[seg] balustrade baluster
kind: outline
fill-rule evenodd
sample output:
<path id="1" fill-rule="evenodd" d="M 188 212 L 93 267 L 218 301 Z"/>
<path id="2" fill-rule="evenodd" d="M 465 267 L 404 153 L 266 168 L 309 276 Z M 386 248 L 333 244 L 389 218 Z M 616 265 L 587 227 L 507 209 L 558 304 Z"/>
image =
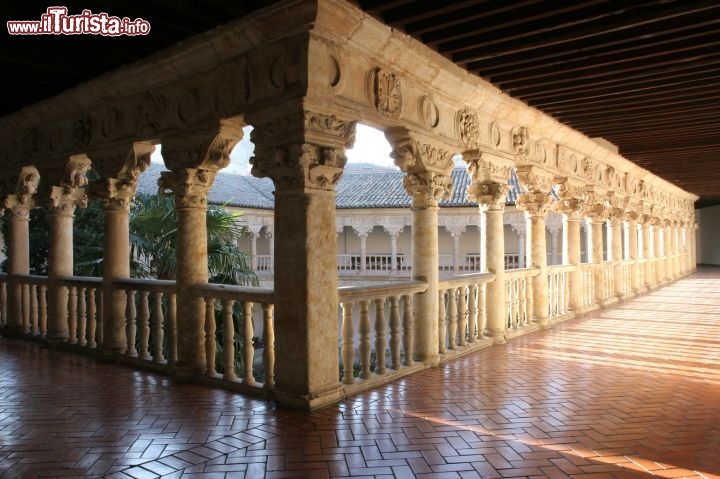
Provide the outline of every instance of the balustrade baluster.
<path id="1" fill-rule="evenodd" d="M 246 301 L 243 304 L 243 324 L 244 332 L 243 336 L 244 346 L 244 370 L 243 383 L 246 384 L 251 385 L 255 384 L 255 379 L 253 374 L 254 356 L 254 347 L 253 342 L 254 332 L 252 312 L 254 302 Z"/>
<path id="2" fill-rule="evenodd" d="M 149 349 L 149 340 L 150 332 L 149 321 L 150 317 L 149 304 L 149 291 L 140 291 L 140 306 L 139 321 L 140 343 L 139 358 L 145 360 L 150 359 Z"/>
<path id="3" fill-rule="evenodd" d="M 448 331 L 447 335 L 448 339 L 448 349 L 452 350 L 456 349 L 457 339 L 458 314 L 456 294 L 456 288 L 448 288 Z"/>
<path id="4" fill-rule="evenodd" d="M 47 332 L 47 285 L 41 285 L 39 289 L 39 329 L 41 337 L 45 337 Z"/>
<path id="5" fill-rule="evenodd" d="M 468 286 L 469 307 L 468 320 L 468 326 L 467 343 L 474 343 L 478 335 L 478 331 L 477 327 L 478 323 L 478 297 L 479 285 L 472 284 Z"/>
<path id="6" fill-rule="evenodd" d="M 478 290 L 478 334 L 479 339 L 485 337 L 485 331 L 487 323 L 487 303 L 486 298 L 487 290 L 487 286 L 484 282 L 483 284 L 479 285 Z"/>
<path id="7" fill-rule="evenodd" d="M 512 329 L 514 326 L 514 312 L 513 283 L 513 279 L 507 281 L 505 286 L 506 290 L 506 320 L 508 329 Z"/>
<path id="8" fill-rule="evenodd" d="M 24 284 L 21 286 L 22 302 L 22 312 L 23 332 L 26 334 L 30 333 L 30 284 Z"/>
<path id="9" fill-rule="evenodd" d="M 375 301 L 376 312 L 375 317 L 375 341 L 376 361 L 375 374 L 385 374 L 386 370 L 386 363 L 385 354 L 387 342 L 386 335 L 386 325 L 384 308 L 386 299 L 384 298 L 377 298 Z"/>
<path id="10" fill-rule="evenodd" d="M 78 338 L 78 344 L 81 346 L 87 346 L 86 331 L 87 316 L 86 311 L 86 287 L 80 287 L 78 293 L 78 330 L 77 334 Z"/>
<path id="11" fill-rule="evenodd" d="M 467 307 L 467 302 L 465 290 L 465 287 L 459 287 L 458 290 L 458 300 L 459 304 L 458 311 L 458 345 L 462 347 L 466 345 L 467 315 L 468 314 Z"/>
<path id="12" fill-rule="evenodd" d="M 353 368 L 354 358 L 354 330 L 352 312 L 353 302 L 342 302 L 343 319 L 342 328 L 343 339 L 342 350 L 341 348 L 343 367 L 343 384 L 353 384 L 354 382 Z"/>
<path id="13" fill-rule="evenodd" d="M 74 286 L 69 287 L 68 312 L 68 321 L 69 335 L 68 342 L 71 344 L 77 344 L 77 288 Z"/>
<path id="14" fill-rule="evenodd" d="M 403 347 L 405 355 L 405 366 L 411 366 L 414 364 L 413 353 L 413 344 L 414 340 L 412 304 L 411 295 L 403 295 Z"/>
<path id="15" fill-rule="evenodd" d="M 446 354 L 447 350 L 446 342 L 447 338 L 447 328 L 445 299 L 446 289 L 440 288 L 438 296 L 439 296 L 438 313 L 438 327 L 439 349 L 439 354 Z"/>
<path id="16" fill-rule="evenodd" d="M 224 315 L 223 330 L 224 339 L 223 348 L 223 358 L 224 370 L 223 379 L 232 381 L 237 378 L 235 370 L 235 359 L 236 355 L 235 346 L 235 331 L 233 317 L 233 309 L 235 300 L 222 299 L 222 306 Z"/>
<path id="17" fill-rule="evenodd" d="M 103 294 L 102 289 L 97 291 L 97 295 L 96 322 L 96 338 L 97 344 L 103 344 L 103 298 L 104 298 Z"/>
<path id="18" fill-rule="evenodd" d="M 163 292 L 153 292 L 153 310 L 152 317 L 153 339 L 154 352 L 153 353 L 153 361 L 157 363 L 164 362 L 165 360 L 163 352 L 164 333 L 163 330 L 164 316 L 162 308 L 162 302 Z"/>
<path id="19" fill-rule="evenodd" d="M 370 363 L 371 353 L 371 347 L 370 338 L 371 326 L 368 309 L 369 305 L 369 300 L 362 300 L 358 302 L 359 304 L 360 317 L 359 328 L 360 342 L 359 347 L 359 351 L 361 363 L 360 378 L 363 379 L 367 379 L 371 377 Z"/>
<path id="20" fill-rule="evenodd" d="M 85 343 L 88 348 L 96 348 L 97 345 L 95 340 L 96 324 L 97 319 L 96 317 L 95 294 L 95 288 L 87 288 L 87 308 L 86 331 Z"/>
<path id="21" fill-rule="evenodd" d="M 275 362 L 274 341 L 274 333 L 273 310 L 274 308 L 272 304 L 265 303 L 262 305 L 263 309 L 263 347 L 263 358 L 265 377 L 264 388 L 268 390 L 272 389 L 274 382 L 274 366 Z"/>
<path id="22" fill-rule="evenodd" d="M 392 369 L 399 370 L 401 366 L 401 356 L 400 352 L 401 348 L 400 320 L 399 305 L 399 298 L 396 296 L 390 296 L 390 341 L 391 363 Z"/>
<path id="23" fill-rule="evenodd" d="M 213 376 L 216 374 L 216 331 L 215 308 L 214 309 L 215 301 L 212 297 L 205 297 L 205 322 L 204 326 L 205 332 L 205 343 L 206 365 L 206 375 Z"/>
<path id="24" fill-rule="evenodd" d="M 177 361 L 177 318 L 176 295 L 175 293 L 169 293 L 166 295 L 167 301 L 167 337 L 168 356 L 167 360 L 169 364 L 175 364 Z M 214 360 L 214 357 L 209 359 L 206 356 L 206 361 Z"/>
<path id="25" fill-rule="evenodd" d="M 30 308 L 31 310 L 31 319 L 30 317 L 31 325 L 31 330 L 33 335 L 39 335 L 39 327 L 38 323 L 39 319 L 38 304 L 38 288 L 36 284 L 32 284 L 30 292 L 31 298 Z"/>
<path id="26" fill-rule="evenodd" d="M 137 332 L 136 320 L 137 316 L 135 303 L 136 299 L 136 294 L 134 290 L 126 290 L 126 328 L 127 344 L 126 355 L 130 357 L 137 357 L 138 355 L 136 344 L 136 330 Z M 94 340 L 94 336 L 89 327 L 88 335 L 91 340 Z M 92 300 L 90 305 L 94 305 L 94 300 Z"/>
<path id="27" fill-rule="evenodd" d="M 520 326 L 526 326 L 529 322 L 529 316 L 528 312 L 529 302 L 528 295 L 529 297 L 528 290 L 529 288 L 527 278 L 522 278 L 518 283 L 518 290 L 519 320 Z"/>

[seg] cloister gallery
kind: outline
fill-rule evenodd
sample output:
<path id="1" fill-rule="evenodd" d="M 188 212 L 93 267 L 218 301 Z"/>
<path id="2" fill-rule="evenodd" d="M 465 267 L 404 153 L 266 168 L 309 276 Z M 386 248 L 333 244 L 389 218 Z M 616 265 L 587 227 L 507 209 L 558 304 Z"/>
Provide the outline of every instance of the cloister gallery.
<path id="1" fill-rule="evenodd" d="M 164 372 L 183 380 L 200 382 L 272 399 L 282 406 L 315 409 L 413 372 L 636 295 L 695 271 L 694 195 L 626 160 L 608 142 L 588 137 L 513 98 L 416 41 L 388 27 L 343 0 L 324 0 L 271 6 L 0 119 L 5 220 L 9 222 L 8 271 L 1 278 L 3 334 L 38 339 L 53 346 L 94 353 L 105 359 Z M 273 180 L 274 210 L 245 211 L 254 235 L 272 229 L 273 288 L 253 288 L 208 284 L 205 214 L 209 191 L 247 125 L 253 125 L 252 175 Z M 158 180 L 161 193 L 174 196 L 177 213 L 177 276 L 174 282 L 129 278 L 128 210 L 140 178 L 160 143 L 165 169 Z M 381 214 L 392 218 L 368 224 L 346 210 L 336 210 L 336 192 L 358 120 L 384 131 L 411 207 Z M 389 241 L 378 262 L 368 262 L 368 251 L 343 252 L 360 258 L 356 268 L 399 265 L 393 240 L 404 226 L 409 235 L 407 276 L 339 288 L 338 231 L 353 229 L 363 244 L 377 225 L 386 229 Z M 84 206 L 90 194 L 102 198 L 105 215 L 103 278 L 73 277 L 73 211 Z M 459 240 L 464 220 L 453 223 L 441 205 L 453 193 L 453 158 L 459 154 L 466 168 L 467 187 L 458 192 L 468 204 L 462 214 L 477 217 L 477 244 L 462 253 L 457 245 L 440 273 L 439 225 Z M 46 208 L 51 223 L 48 277 L 29 275 L 28 216 L 31 208 Z M 506 271 L 505 213 L 510 174 L 516 174 L 520 191 L 512 208 L 519 224 L 526 224 L 527 260 Z M 546 222 L 562 225 L 562 252 L 547 246 Z M 215 372 L 217 327 L 223 331 L 223 374 Z M 236 343 L 233 316 L 238 306 L 245 320 Z M 88 170 L 97 172 L 100 179 L 88 184 Z M 223 310 L 223 321 L 216 325 L 215 308 Z M 581 223 L 590 236 L 581 241 Z M 563 264 L 547 265 L 551 255 Z M 581 243 L 586 245 L 585 261 L 581 261 Z"/>

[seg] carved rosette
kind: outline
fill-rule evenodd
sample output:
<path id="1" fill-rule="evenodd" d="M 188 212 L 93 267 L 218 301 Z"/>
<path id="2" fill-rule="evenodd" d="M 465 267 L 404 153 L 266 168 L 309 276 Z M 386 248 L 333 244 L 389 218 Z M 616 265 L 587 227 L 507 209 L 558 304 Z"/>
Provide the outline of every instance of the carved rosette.
<path id="1" fill-rule="evenodd" d="M 402 107 L 402 100 L 401 83 L 399 77 L 386 69 L 378 68 L 374 72 L 372 89 L 375 107 L 379 113 L 385 117 L 394 119 L 399 118 Z"/>
<path id="2" fill-rule="evenodd" d="M 490 205 L 499 206 L 505 204 L 509 187 L 508 180 L 513 164 L 512 160 L 496 156 L 476 150 L 470 150 L 463 153 L 463 160 L 466 162 L 470 184 L 467 189 L 467 200 L 483 205 Z"/>
<path id="3" fill-rule="evenodd" d="M 52 214 L 68 215 L 72 215 L 76 207 L 86 208 L 88 200 L 86 188 L 88 183 L 87 174 L 91 166 L 91 161 L 86 155 L 76 155 L 71 157 L 65 167 L 59 186 L 53 186 L 50 188 L 49 201 L 49 207 Z"/>
<path id="4" fill-rule="evenodd" d="M 142 143 L 135 143 L 129 148 L 121 148 L 114 151 L 105 151 L 92 156 L 95 160 L 95 168 L 102 177 L 102 179 L 90 185 L 92 194 L 102 199 L 103 208 L 110 210 L 120 209 L 129 211 L 130 205 L 136 191 L 137 184 L 140 174 L 149 167 L 151 155 L 155 149 L 154 145 Z"/>
<path id="5" fill-rule="evenodd" d="M 167 167 L 172 170 L 189 169 L 218 170 L 229 165 L 230 161 L 230 153 L 237 143 L 241 140 L 243 135 L 242 124 L 237 120 L 223 120 L 221 124 L 213 127 L 188 132 L 184 134 L 162 139 L 162 156 Z"/>
<path id="6" fill-rule="evenodd" d="M 176 210 L 205 210 L 207 206 L 208 193 L 216 175 L 216 171 L 196 168 L 185 168 L 174 171 L 167 171 L 161 172 L 161 176 L 158 180 L 159 191 L 157 192 L 162 196 L 168 196 L 173 195 L 175 199 Z"/>
<path id="7" fill-rule="evenodd" d="M 33 197 L 37 191 L 40 179 L 40 175 L 37 169 L 33 166 L 23 166 L 19 175 L 17 185 L 13 194 L 9 194 L 4 200 L 3 207 L 10 211 L 12 215 L 18 218 L 28 219 L 30 209 L 36 207 L 35 202 Z"/>
<path id="8" fill-rule="evenodd" d="M 403 186 L 407 193 L 411 196 L 413 208 L 428 208 L 437 207 L 441 200 L 450 198 L 452 191 L 452 180 L 450 176 L 432 172 L 427 173 L 409 174 L 403 178 Z"/>

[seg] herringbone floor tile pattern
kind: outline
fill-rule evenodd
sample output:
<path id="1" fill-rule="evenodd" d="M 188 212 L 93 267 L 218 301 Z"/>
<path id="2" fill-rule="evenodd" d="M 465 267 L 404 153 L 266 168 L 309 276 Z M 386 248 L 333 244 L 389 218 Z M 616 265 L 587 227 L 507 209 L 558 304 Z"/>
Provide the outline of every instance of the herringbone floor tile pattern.
<path id="1" fill-rule="evenodd" d="M 169 379 L 18 341 L 0 339 L 0 477 L 217 478 L 398 478 L 648 478 L 720 478 L 720 268 L 710 269 L 609 310 L 495 346 L 309 414 L 277 410 L 268 403 L 194 385 L 172 383 Z"/>

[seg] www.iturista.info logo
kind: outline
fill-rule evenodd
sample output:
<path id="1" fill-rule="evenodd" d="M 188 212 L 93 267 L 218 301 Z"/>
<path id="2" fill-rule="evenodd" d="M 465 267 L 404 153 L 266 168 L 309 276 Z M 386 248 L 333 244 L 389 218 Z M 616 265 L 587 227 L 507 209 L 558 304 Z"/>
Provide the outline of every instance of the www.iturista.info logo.
<path id="1" fill-rule="evenodd" d="M 86 8 L 80 15 L 68 15 L 68 8 L 60 6 L 48 7 L 39 21 L 7 21 L 8 33 L 12 35 L 65 35 L 88 34 L 108 36 L 122 36 L 147 35 L 150 31 L 150 23 L 140 18 L 133 20 L 126 17 L 121 18 L 103 13 L 95 14 Z"/>

